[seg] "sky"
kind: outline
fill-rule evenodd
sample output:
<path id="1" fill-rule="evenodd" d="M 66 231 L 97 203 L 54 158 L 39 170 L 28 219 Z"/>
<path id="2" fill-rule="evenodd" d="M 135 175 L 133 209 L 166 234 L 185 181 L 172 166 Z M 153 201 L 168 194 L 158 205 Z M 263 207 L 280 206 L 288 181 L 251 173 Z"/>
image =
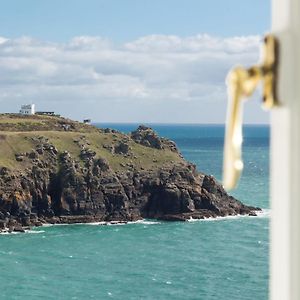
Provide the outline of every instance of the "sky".
<path id="1" fill-rule="evenodd" d="M 225 79 L 228 72 L 235 65 L 248 66 L 257 62 L 259 58 L 259 47 L 262 35 L 268 31 L 270 26 L 270 2 L 265 0 L 240 1 L 234 0 L 83 0 L 53 0 L 49 1 L 31 0 L 0 0 L 0 112 L 16 112 L 21 104 L 35 103 L 38 110 L 50 110 L 75 119 L 91 118 L 94 122 L 175 123 L 225 123 L 227 99 Z M 259 103 L 260 94 L 256 93 L 252 100 L 245 103 L 245 123 L 268 123 L 268 113 L 262 111 Z"/>

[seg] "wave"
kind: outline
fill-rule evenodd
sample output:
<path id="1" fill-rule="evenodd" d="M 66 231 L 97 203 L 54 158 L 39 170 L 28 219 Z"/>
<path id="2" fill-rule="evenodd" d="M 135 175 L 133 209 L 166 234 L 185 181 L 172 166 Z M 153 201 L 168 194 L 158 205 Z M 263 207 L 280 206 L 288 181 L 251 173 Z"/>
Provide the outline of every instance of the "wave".
<path id="1" fill-rule="evenodd" d="M 1 233 L 0 231 L 0 235 L 5 235 L 18 234 L 23 233 L 21 232 L 16 232 L 2 231 Z"/>
<path id="2" fill-rule="evenodd" d="M 141 219 L 143 220 L 131 221 L 123 221 L 125 222 L 119 221 L 114 221 L 108 222 L 104 221 L 100 222 L 80 223 L 75 223 L 67 224 L 69 223 L 55 224 L 42 224 L 42 227 L 62 226 L 71 225 L 79 225 L 98 226 L 104 225 L 111 226 L 117 226 L 134 224 L 153 225 L 157 224 L 161 224 L 161 222 L 147 219 Z"/>
<path id="3" fill-rule="evenodd" d="M 269 218 L 270 214 L 270 209 L 263 209 L 260 211 L 255 211 L 255 212 L 257 215 L 256 216 L 242 215 L 226 216 L 222 216 L 224 217 L 219 216 L 214 218 L 212 217 L 201 219 L 195 219 L 191 218 L 186 221 L 190 222 L 194 222 L 205 221 L 203 222 L 211 221 L 209 222 L 215 221 L 230 220 L 246 218 Z"/>
<path id="4" fill-rule="evenodd" d="M 271 211 L 270 209 L 263 209 L 260 211 L 256 211 L 257 215 L 257 217 L 268 218 L 270 217 Z"/>
<path id="5" fill-rule="evenodd" d="M 146 225 L 150 225 L 161 224 L 161 222 L 159 221 L 153 221 L 145 220 L 142 220 L 135 222 L 138 223 Z"/>
<path id="6" fill-rule="evenodd" d="M 109 222 L 101 222 L 83 223 L 77 223 L 77 224 L 86 225 L 102 225 L 115 226 L 128 225 L 133 224 L 137 224 L 150 225 L 161 224 L 161 222 L 157 221 L 151 221 L 147 219 L 144 219 L 135 221 L 121 222 L 113 222 L 115 221 Z M 72 224 L 75 225 L 77 225 L 76 224 Z"/>
<path id="7" fill-rule="evenodd" d="M 27 231 L 27 228 L 24 232 L 20 232 L 12 231 L 13 232 L 8 231 L 4 231 L 0 232 L 0 235 L 9 235 L 24 234 L 38 234 L 46 232 L 43 230 L 36 230 L 28 229 Z"/>
<path id="8" fill-rule="evenodd" d="M 45 233 L 45 231 L 43 230 L 26 230 L 25 233 L 36 234 Z"/>

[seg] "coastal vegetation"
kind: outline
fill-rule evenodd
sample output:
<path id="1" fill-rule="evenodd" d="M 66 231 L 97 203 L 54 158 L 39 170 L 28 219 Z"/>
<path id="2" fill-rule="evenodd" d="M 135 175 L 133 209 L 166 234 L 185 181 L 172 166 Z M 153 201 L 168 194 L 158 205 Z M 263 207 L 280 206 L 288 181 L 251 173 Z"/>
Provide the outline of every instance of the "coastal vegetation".
<path id="1" fill-rule="evenodd" d="M 123 170 L 128 168 L 128 163 L 132 165 L 134 169 L 151 169 L 166 163 L 177 163 L 183 159 L 177 153 L 167 148 L 161 149 L 146 147 L 135 142 L 125 134 L 112 130 L 99 129 L 93 126 L 59 117 L 51 116 L 41 116 L 31 115 L 29 116 L 9 114 L 0 115 L 0 166 L 18 170 L 25 169 L 32 161 L 24 159 L 17 162 L 16 156 L 21 153 L 27 153 L 34 150 L 39 140 L 47 139 L 48 143 L 54 146 L 59 152 L 68 151 L 73 158 L 82 163 L 83 160 L 80 154 L 83 148 L 87 148 L 95 152 L 95 158 L 106 158 L 113 170 Z M 128 145 L 128 149 L 127 153 L 115 153 L 113 148 L 120 143 Z"/>

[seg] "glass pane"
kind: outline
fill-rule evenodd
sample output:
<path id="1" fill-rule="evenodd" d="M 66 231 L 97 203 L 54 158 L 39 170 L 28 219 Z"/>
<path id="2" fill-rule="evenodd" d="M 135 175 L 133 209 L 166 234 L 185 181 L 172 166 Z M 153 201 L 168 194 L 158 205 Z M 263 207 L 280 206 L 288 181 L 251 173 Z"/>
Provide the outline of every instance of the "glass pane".
<path id="1" fill-rule="evenodd" d="M 268 298 L 269 162 L 269 116 L 260 109 L 260 90 L 244 104 L 243 148 L 244 170 L 238 188 L 230 193 L 235 199 L 229 198 L 221 186 L 225 119 L 227 102 L 225 78 L 234 65 L 251 66 L 259 61 L 259 47 L 263 34 L 269 30 L 270 1 L 255 0 L 250 2 L 231 0 L 226 1 L 172 0 L 131 0 L 13 1 L 2 3 L 0 14 L 0 262 L 2 275 L 1 296 L 6 299 L 177 299 L 263 300 Z M 49 226 L 49 224 L 70 224 L 65 226 Z M 196 165 L 197 172 L 186 161 Z M 11 234 L 25 230 L 27 234 Z"/>

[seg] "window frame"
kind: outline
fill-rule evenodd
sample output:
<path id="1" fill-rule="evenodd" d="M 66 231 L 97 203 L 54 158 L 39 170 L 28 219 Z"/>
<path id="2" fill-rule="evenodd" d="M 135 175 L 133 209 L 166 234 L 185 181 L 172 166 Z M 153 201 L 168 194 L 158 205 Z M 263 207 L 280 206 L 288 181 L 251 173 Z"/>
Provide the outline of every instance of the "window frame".
<path id="1" fill-rule="evenodd" d="M 271 110 L 271 210 L 270 233 L 270 300 L 300 300 L 300 294 L 300 195 L 300 117 L 300 45 L 300 0 L 272 0 L 272 30 L 279 40 L 279 61 L 278 84 L 277 90 L 281 107 Z"/>

